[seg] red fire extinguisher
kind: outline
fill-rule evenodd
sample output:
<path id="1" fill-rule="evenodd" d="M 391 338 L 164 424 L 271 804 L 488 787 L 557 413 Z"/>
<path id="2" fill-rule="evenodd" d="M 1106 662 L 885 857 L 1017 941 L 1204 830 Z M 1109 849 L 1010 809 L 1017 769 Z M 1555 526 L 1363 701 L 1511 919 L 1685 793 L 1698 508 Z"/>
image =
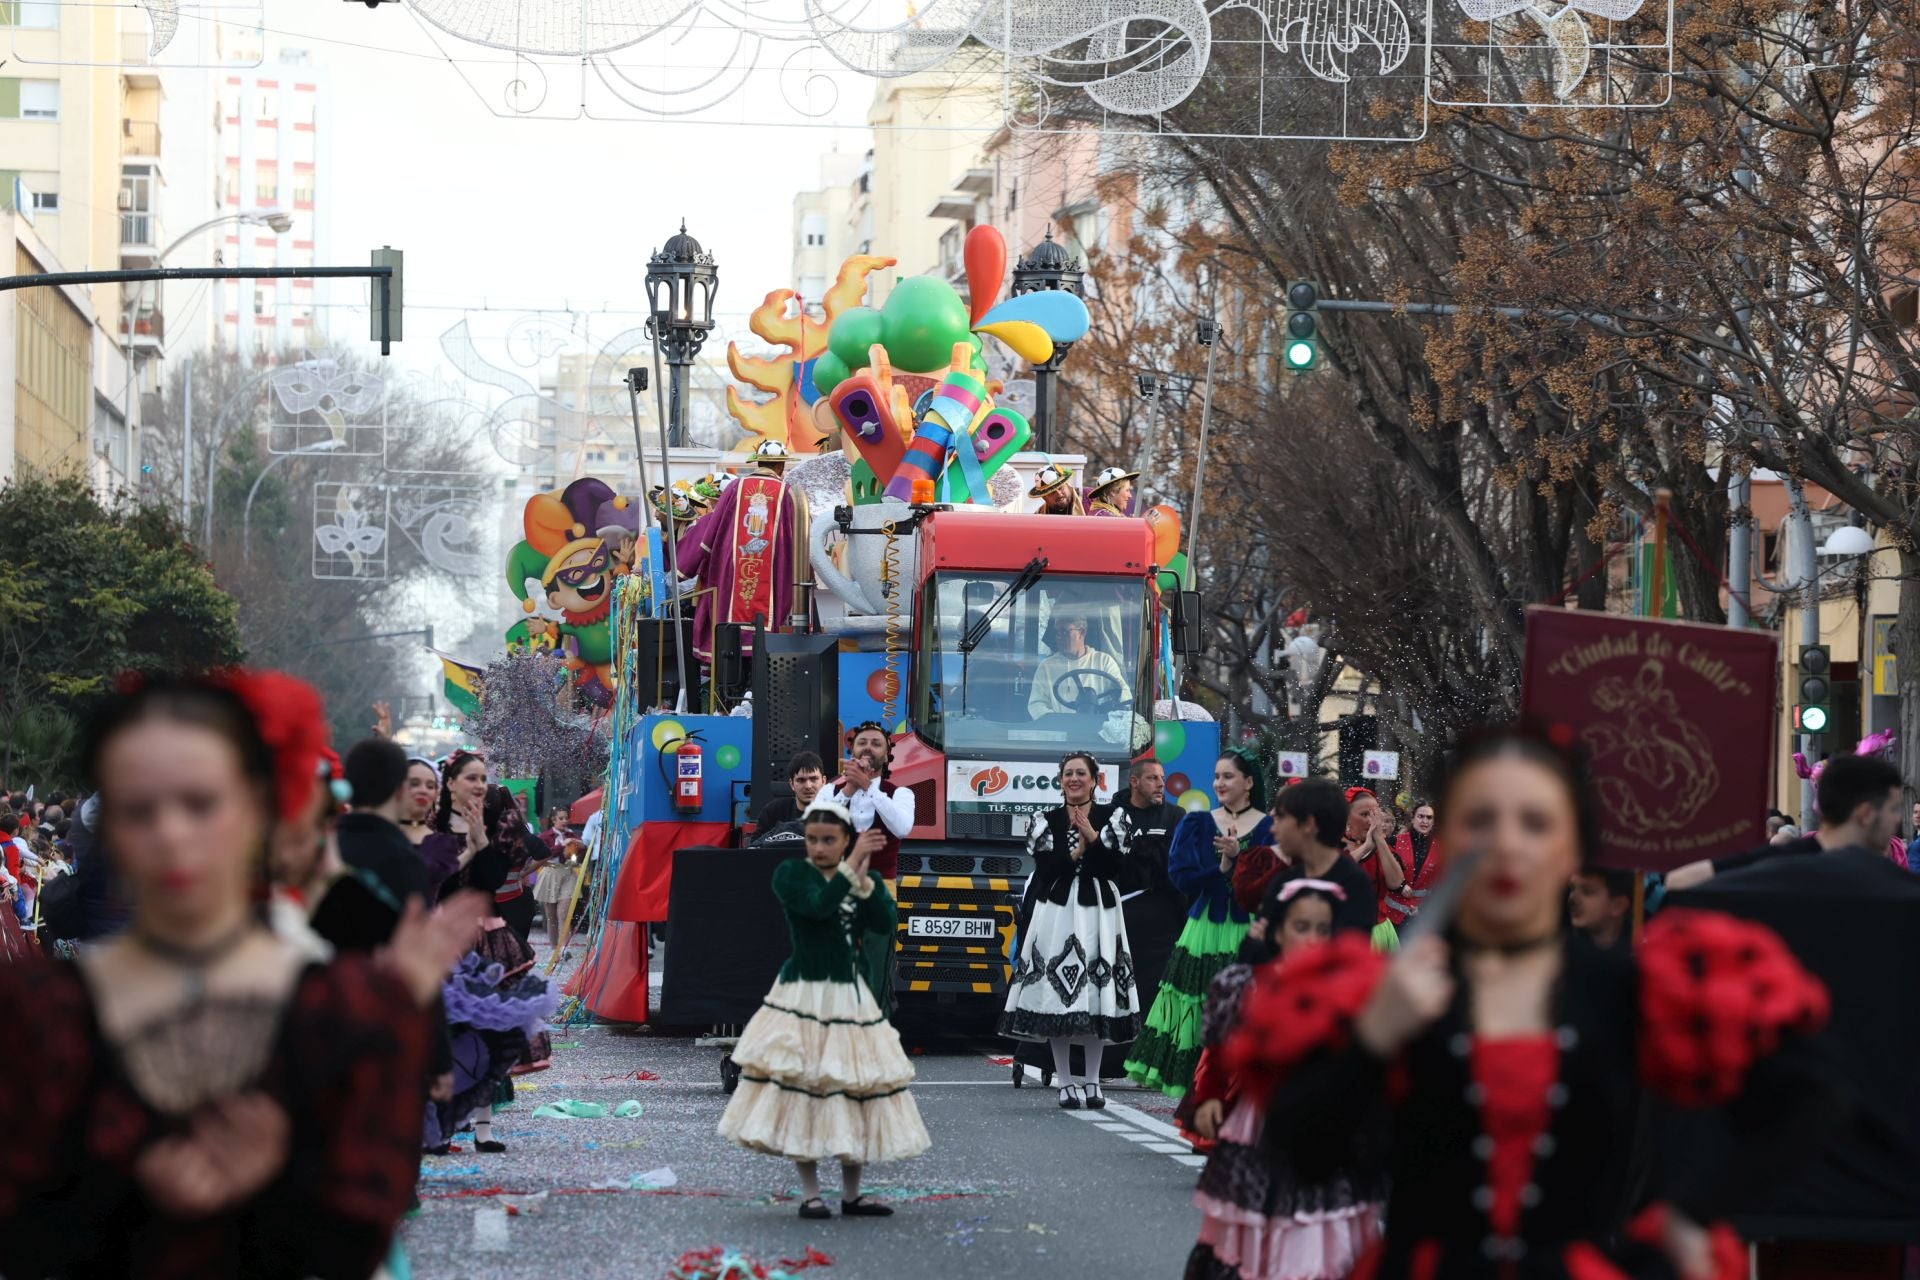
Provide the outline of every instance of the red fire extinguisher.
<path id="1" fill-rule="evenodd" d="M 697 741 L 688 740 L 681 743 L 676 754 L 676 784 L 673 802 L 676 812 L 684 814 L 697 814 L 702 810 L 704 801 L 702 748 Z"/>

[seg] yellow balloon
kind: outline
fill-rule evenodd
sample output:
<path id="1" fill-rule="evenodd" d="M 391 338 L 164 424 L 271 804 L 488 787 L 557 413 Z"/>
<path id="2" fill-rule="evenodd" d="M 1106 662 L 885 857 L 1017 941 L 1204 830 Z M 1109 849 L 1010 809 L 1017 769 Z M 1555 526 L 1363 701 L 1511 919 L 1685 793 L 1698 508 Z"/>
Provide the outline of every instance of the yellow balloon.
<path id="1" fill-rule="evenodd" d="M 686 735 L 685 727 L 679 722 L 670 719 L 659 722 L 652 731 L 651 738 L 654 749 L 664 751 L 669 743 L 677 739 L 684 739 Z"/>
<path id="2" fill-rule="evenodd" d="M 976 332 L 991 334 L 1024 359 L 1032 363 L 1042 363 L 1053 357 L 1054 345 L 1051 336 L 1036 323 L 1022 320 L 1006 320 L 980 326 Z"/>
<path id="3" fill-rule="evenodd" d="M 1210 799 L 1205 793 L 1198 790 L 1189 789 L 1179 797 L 1178 803 L 1180 807 L 1189 812 L 1204 812 L 1210 810 L 1212 806 Z"/>

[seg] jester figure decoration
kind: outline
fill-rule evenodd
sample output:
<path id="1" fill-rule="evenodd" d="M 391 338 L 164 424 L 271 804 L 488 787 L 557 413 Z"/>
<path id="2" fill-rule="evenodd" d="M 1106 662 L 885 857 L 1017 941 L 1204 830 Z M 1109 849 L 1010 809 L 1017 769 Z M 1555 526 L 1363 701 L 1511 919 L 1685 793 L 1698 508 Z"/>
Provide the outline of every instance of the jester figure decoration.
<path id="1" fill-rule="evenodd" d="M 608 624 L 614 579 L 632 565 L 639 507 L 599 479 L 588 477 L 573 481 L 563 491 L 534 495 L 523 512 L 524 539 L 510 553 L 506 568 L 507 585 L 530 615 L 536 613 L 535 583 L 542 601 L 559 617 L 531 617 L 515 625 L 507 634 L 509 644 L 553 648 L 560 653 L 583 691 L 610 694 L 613 687 L 611 642 Z"/>

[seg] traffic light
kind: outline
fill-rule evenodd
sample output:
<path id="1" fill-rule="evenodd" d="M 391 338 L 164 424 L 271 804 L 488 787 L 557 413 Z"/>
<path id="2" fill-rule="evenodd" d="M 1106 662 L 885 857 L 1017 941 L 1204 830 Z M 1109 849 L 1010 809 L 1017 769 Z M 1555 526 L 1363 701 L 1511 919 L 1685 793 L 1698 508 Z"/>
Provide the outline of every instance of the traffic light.
<path id="1" fill-rule="evenodd" d="M 391 275 L 384 277 L 375 277 L 371 283 L 371 341 L 380 343 L 382 356 L 389 354 L 391 343 L 402 340 L 404 251 L 383 247 L 372 252 L 372 266 L 391 268 Z"/>
<path id="2" fill-rule="evenodd" d="M 1284 365 L 1291 372 L 1304 372 L 1315 368 L 1319 360 L 1318 317 L 1319 294 L 1318 285 L 1307 281 L 1294 281 L 1287 286 L 1286 297 L 1288 309 L 1283 352 Z"/>
<path id="3" fill-rule="evenodd" d="M 1798 652 L 1798 701 L 1794 709 L 1794 728 L 1800 733 L 1815 734 L 1824 732 L 1830 724 L 1831 668 L 1829 647 L 1821 644 L 1802 645 Z"/>

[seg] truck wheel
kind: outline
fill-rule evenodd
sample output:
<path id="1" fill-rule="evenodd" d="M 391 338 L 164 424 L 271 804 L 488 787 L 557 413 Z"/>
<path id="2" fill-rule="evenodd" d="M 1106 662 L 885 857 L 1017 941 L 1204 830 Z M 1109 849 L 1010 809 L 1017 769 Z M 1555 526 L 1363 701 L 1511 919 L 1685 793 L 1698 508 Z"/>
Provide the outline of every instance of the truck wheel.
<path id="1" fill-rule="evenodd" d="M 735 1092 L 741 1077 L 741 1070 L 730 1055 L 722 1057 L 720 1064 L 720 1070 L 723 1093 L 730 1095 Z"/>

